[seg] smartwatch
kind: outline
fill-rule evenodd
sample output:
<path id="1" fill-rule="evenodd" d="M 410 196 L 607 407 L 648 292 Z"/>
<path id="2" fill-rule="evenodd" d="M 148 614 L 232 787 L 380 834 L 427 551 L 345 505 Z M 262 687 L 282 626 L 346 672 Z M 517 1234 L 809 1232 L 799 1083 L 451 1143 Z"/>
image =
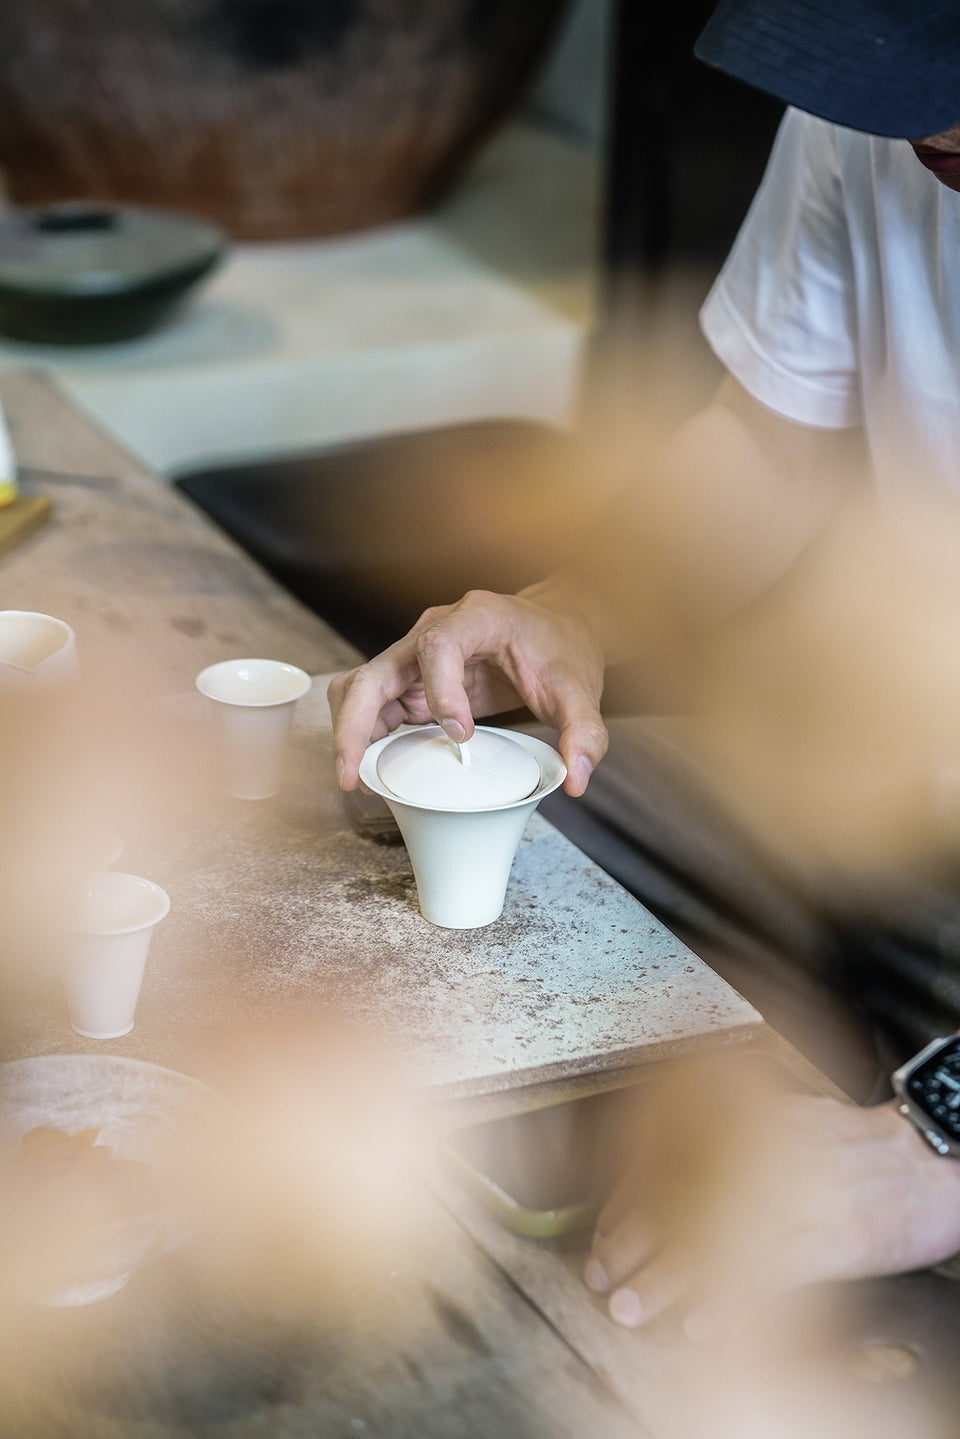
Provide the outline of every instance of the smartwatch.
<path id="1" fill-rule="evenodd" d="M 914 1125 L 933 1148 L 941 1155 L 960 1157 L 960 1034 L 945 1038 L 935 1039 L 891 1075 L 891 1083 L 899 1102 L 899 1112 Z"/>

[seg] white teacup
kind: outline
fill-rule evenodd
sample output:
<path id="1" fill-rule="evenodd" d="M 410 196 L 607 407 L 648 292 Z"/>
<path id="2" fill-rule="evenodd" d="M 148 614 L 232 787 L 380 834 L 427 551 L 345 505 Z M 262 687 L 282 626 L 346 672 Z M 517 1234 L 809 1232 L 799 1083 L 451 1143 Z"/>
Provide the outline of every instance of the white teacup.
<path id="1" fill-rule="evenodd" d="M 377 764 L 385 748 L 398 739 L 393 734 L 369 746 L 359 767 L 362 783 L 386 801 L 404 838 L 416 879 L 421 912 L 432 924 L 459 929 L 477 928 L 494 922 L 502 913 L 511 866 L 528 821 L 543 798 L 561 785 L 567 771 L 557 750 L 530 735 L 483 726 L 477 729 L 511 740 L 534 756 L 539 766 L 539 781 L 531 793 L 515 801 L 470 809 L 424 805 L 407 798 L 401 799 L 384 783 Z M 424 734 L 443 736 L 438 726 L 425 727 Z"/>
<path id="2" fill-rule="evenodd" d="M 237 798 L 258 799 L 273 797 L 278 791 L 284 750 L 291 726 L 295 704 L 311 687 L 310 675 L 291 664 L 265 659 L 238 659 L 214 664 L 203 670 L 196 678 L 197 688 L 211 701 L 215 723 L 219 734 L 228 792 Z"/>
<path id="3" fill-rule="evenodd" d="M 116 871 L 103 871 L 89 877 L 64 927 L 69 933 L 61 971 L 73 1029 L 82 1036 L 94 1039 L 119 1038 L 132 1030 L 153 928 L 168 913 L 171 901 L 163 889 L 148 879 Z"/>
<path id="4" fill-rule="evenodd" d="M 63 620 L 43 613 L 17 610 L 1 610 L 0 615 L 0 688 L 27 687 L 35 689 L 61 686 L 75 679 L 79 670 L 75 636 L 71 627 Z"/>

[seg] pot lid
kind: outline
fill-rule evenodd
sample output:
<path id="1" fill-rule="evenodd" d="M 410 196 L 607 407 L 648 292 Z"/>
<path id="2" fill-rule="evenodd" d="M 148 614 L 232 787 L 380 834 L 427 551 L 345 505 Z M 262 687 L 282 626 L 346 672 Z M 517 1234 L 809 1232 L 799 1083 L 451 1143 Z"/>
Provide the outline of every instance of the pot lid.
<path id="1" fill-rule="evenodd" d="M 157 209 L 82 202 L 11 209 L 0 216 L 0 285 L 25 292 L 78 296 L 124 294 L 179 271 L 213 264 L 225 250 L 225 238 L 216 227 L 189 216 Z"/>
<path id="2" fill-rule="evenodd" d="M 540 765 L 534 755 L 513 738 L 478 726 L 472 739 L 466 745 L 453 745 L 438 726 L 406 733 L 385 746 L 377 760 L 377 773 L 382 782 L 398 799 L 431 808 L 450 810 L 479 810 L 501 807 L 532 796 L 541 781 Z"/>

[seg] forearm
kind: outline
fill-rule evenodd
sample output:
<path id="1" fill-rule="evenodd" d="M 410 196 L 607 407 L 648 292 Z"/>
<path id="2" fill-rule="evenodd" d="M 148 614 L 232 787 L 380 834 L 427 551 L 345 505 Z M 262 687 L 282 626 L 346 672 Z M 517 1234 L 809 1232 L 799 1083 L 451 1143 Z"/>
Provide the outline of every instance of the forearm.
<path id="1" fill-rule="evenodd" d="M 581 794 L 608 741 L 599 708 L 604 666 L 637 654 L 644 658 L 653 693 L 677 702 L 676 681 L 688 683 L 690 643 L 772 585 L 827 523 L 846 489 L 846 470 L 835 454 L 834 437 L 778 421 L 728 381 L 711 405 L 683 427 L 668 447 L 643 465 L 637 482 L 580 563 L 521 592 L 520 599 L 478 592 L 424 615 L 409 633 L 378 658 L 332 682 L 330 693 L 342 785 L 354 787 L 364 746 L 404 721 L 421 722 L 431 716 L 452 726 L 447 732 L 470 735 L 473 715 L 490 715 L 522 704 L 559 733 L 569 793 Z"/>
<path id="2" fill-rule="evenodd" d="M 711 404 L 692 417 L 644 467 L 579 563 L 522 593 L 556 611 L 581 614 L 609 664 L 638 653 L 668 653 L 702 635 L 771 589 L 827 526 L 860 476 L 859 433 L 819 431 L 791 424 L 763 409 L 732 381 L 724 382 Z"/>

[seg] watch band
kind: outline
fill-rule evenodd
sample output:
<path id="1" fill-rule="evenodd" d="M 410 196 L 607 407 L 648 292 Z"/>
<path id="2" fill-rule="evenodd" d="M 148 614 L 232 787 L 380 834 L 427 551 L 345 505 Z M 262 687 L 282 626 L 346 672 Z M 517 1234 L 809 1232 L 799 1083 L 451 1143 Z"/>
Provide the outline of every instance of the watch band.
<path id="1" fill-rule="evenodd" d="M 891 1080 L 898 1102 L 899 1111 L 918 1131 L 937 1153 L 945 1157 L 954 1158 L 960 1157 L 960 1146 L 950 1142 L 942 1131 L 936 1126 L 935 1121 L 921 1106 L 910 1099 L 908 1086 L 911 1078 L 923 1064 L 950 1047 L 951 1041 L 960 1039 L 960 1030 L 955 1034 L 931 1042 L 910 1060 L 896 1070 Z M 933 1273 L 955 1281 L 960 1279 L 960 1252 L 931 1267 Z"/>
<path id="2" fill-rule="evenodd" d="M 912 1124 L 931 1147 L 943 1157 L 960 1158 L 960 1034 L 933 1039 L 914 1056 L 892 1073 L 891 1084 L 897 1099 L 900 1114 Z"/>

